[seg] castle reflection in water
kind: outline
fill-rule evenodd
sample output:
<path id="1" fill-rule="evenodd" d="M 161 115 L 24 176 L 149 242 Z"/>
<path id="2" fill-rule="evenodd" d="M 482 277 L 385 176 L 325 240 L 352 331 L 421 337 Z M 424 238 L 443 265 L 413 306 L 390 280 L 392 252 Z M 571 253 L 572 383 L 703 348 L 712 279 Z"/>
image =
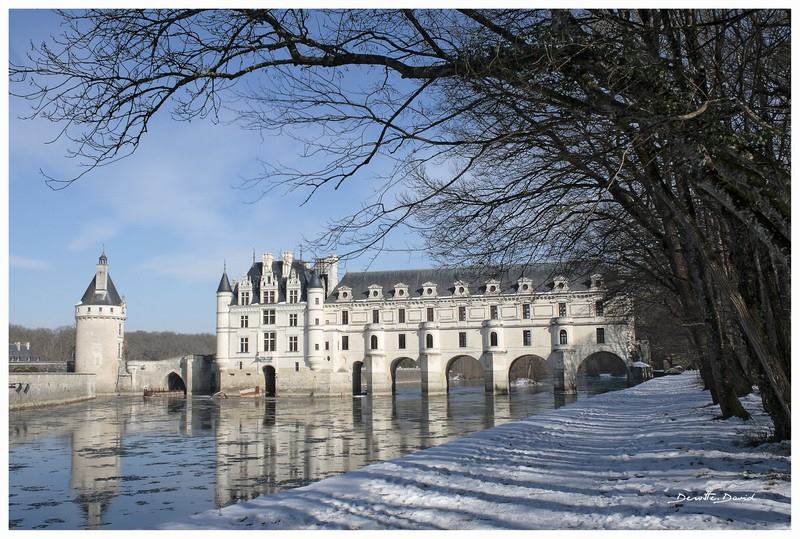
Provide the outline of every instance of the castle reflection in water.
<path id="1" fill-rule="evenodd" d="M 448 396 L 423 398 L 419 391 L 400 391 L 393 397 L 329 399 L 231 399 L 216 401 L 206 398 L 145 400 L 130 397 L 98 400 L 53 408 L 15 412 L 10 415 L 10 482 L 9 519 L 11 528 L 85 528 L 148 529 L 202 511 L 306 484 L 377 461 L 386 460 L 565 404 L 565 396 L 552 393 L 552 386 L 536 386 L 501 397 L 483 393 L 482 388 L 458 387 Z M 578 397 L 625 387 L 625 379 L 598 379 L 585 381 Z"/>

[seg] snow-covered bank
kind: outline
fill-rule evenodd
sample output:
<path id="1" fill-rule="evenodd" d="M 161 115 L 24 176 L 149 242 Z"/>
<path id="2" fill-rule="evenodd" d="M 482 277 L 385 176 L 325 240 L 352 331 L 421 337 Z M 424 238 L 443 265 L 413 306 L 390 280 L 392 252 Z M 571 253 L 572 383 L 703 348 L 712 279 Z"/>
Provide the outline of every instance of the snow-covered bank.
<path id="1" fill-rule="evenodd" d="M 754 394 L 744 401 L 754 420 L 711 420 L 718 412 L 691 372 L 652 380 L 633 388 L 581 400 L 569 406 L 507 424 L 395 460 L 375 464 L 304 487 L 199 514 L 164 528 L 292 529 L 296 528 L 367 529 L 397 528 L 430 529 L 505 528 L 509 529 L 620 528 L 676 529 L 683 528 L 787 528 L 790 521 L 790 447 L 788 443 L 751 447 L 747 444 L 770 424 Z"/>

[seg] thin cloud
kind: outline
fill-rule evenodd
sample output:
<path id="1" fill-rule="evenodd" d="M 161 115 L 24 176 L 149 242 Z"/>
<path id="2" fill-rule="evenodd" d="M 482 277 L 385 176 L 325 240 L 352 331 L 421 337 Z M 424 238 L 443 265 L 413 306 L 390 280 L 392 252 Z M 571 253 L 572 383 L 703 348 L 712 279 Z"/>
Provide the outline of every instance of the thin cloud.
<path id="1" fill-rule="evenodd" d="M 11 254 L 10 257 L 10 265 L 15 268 L 33 270 L 47 270 L 51 268 L 50 264 L 42 260 Z"/>

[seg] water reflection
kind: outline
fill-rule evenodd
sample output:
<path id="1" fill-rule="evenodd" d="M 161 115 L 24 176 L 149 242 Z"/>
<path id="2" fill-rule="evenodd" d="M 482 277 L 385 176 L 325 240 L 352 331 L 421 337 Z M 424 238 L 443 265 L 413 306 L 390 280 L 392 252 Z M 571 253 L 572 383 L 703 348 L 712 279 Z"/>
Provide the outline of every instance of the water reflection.
<path id="1" fill-rule="evenodd" d="M 395 396 L 334 399 L 230 399 L 217 402 L 208 398 L 144 400 L 137 398 L 102 399 L 54 408 L 10 413 L 10 528 L 91 528 L 146 529 L 212 508 L 303 485 L 377 461 L 389 459 L 571 402 L 568 395 L 554 393 L 551 382 L 514 388 L 509 396 L 486 395 L 480 382 L 455 384 L 448 395 L 422 397 L 418 384 L 399 384 Z M 578 398 L 626 386 L 624 378 L 580 378 Z"/>

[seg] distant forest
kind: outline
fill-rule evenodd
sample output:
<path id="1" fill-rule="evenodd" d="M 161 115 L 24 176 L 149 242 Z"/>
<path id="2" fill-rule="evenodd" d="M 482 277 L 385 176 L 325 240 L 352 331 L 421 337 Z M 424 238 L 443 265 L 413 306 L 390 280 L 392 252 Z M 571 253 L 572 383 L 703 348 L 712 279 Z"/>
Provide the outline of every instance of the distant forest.
<path id="1" fill-rule="evenodd" d="M 125 334 L 125 358 L 131 360 L 156 360 L 191 354 L 215 354 L 216 336 L 208 333 L 196 334 L 182 334 L 171 332 L 130 331 Z M 35 355 L 52 360 L 72 360 L 75 346 L 75 327 L 66 326 L 55 329 L 39 328 L 28 328 L 17 325 L 9 325 L 9 344 L 30 342 L 31 350 Z"/>

